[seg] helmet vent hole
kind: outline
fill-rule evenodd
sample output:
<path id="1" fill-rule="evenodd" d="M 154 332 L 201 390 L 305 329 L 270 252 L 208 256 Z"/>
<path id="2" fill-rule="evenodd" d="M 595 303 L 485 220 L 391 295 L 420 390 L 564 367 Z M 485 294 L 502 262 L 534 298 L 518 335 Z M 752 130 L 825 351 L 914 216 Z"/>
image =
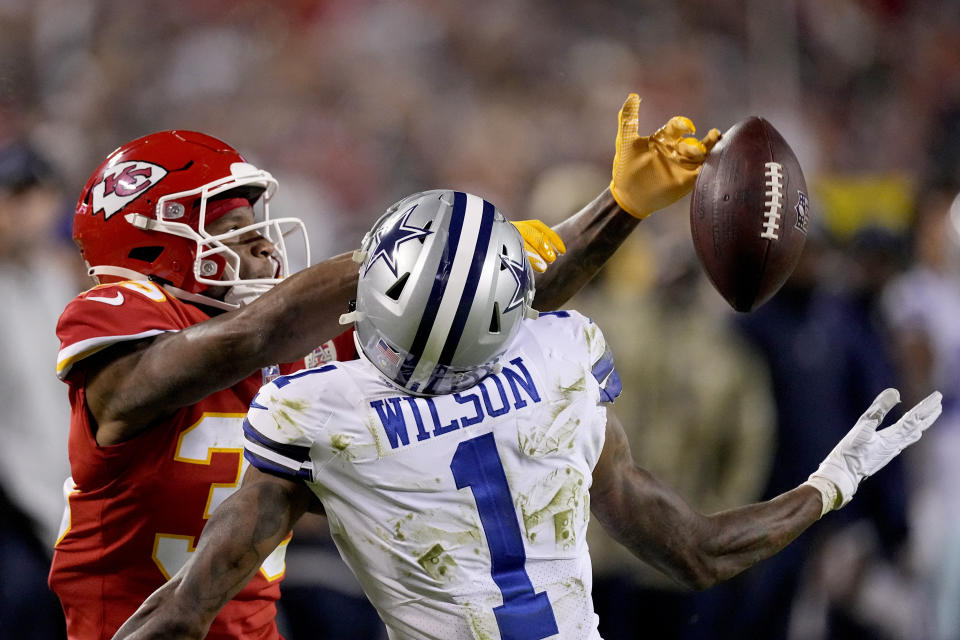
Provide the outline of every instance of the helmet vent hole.
<path id="1" fill-rule="evenodd" d="M 410 276 L 410 272 L 405 272 L 385 293 L 388 297 L 394 300 L 398 300 Z"/>
<path id="2" fill-rule="evenodd" d="M 162 246 L 149 246 L 147 247 L 137 247 L 131 250 L 128 255 L 129 259 L 139 260 L 148 263 L 152 263 L 160 256 L 164 249 Z"/>
<path id="3" fill-rule="evenodd" d="M 422 228 L 423 232 L 429 230 L 431 226 L 433 221 L 429 220 Z M 425 244 L 426 234 L 422 234 L 418 239 L 421 245 Z"/>
<path id="4" fill-rule="evenodd" d="M 498 334 L 501 330 L 500 319 L 500 312 L 499 303 L 495 301 L 493 310 L 489 329 L 490 333 Z"/>
<path id="5" fill-rule="evenodd" d="M 507 245 L 502 245 L 501 251 L 501 255 L 503 256 L 507 256 L 508 254 L 508 250 L 506 246 Z M 502 259 L 500 262 L 500 269 L 501 271 L 506 269 L 507 268 L 506 264 Z"/>

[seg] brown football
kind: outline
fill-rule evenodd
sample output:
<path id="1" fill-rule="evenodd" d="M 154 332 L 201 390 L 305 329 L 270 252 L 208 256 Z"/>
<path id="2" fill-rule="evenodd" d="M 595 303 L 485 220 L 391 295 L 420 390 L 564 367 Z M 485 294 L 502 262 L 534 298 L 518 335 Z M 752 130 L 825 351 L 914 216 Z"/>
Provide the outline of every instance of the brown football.
<path id="1" fill-rule="evenodd" d="M 708 156 L 694 185 L 690 208 L 690 223 L 694 245 L 701 264 L 715 287 L 734 309 L 745 312 L 754 310 L 767 301 L 777 292 L 795 268 L 804 246 L 809 220 L 809 201 L 804 177 L 796 156 L 786 141 L 768 121 L 759 117 L 750 117 L 736 124 L 727 131 Z"/>

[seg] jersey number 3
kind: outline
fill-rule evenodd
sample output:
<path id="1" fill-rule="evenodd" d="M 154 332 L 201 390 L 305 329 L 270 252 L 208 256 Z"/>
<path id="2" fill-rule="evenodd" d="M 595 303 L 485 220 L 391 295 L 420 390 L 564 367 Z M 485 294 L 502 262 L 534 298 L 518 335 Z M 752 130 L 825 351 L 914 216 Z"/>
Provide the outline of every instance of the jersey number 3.
<path id="1" fill-rule="evenodd" d="M 174 459 L 179 462 L 202 466 L 211 465 L 214 452 L 234 456 L 236 467 L 235 476 L 226 482 L 210 484 L 205 508 L 202 517 L 205 522 L 217 507 L 237 489 L 248 463 L 243 457 L 242 422 L 244 413 L 204 413 L 200 420 L 180 435 Z M 185 563 L 195 549 L 195 537 L 168 533 L 156 533 L 154 543 L 153 560 L 168 581 Z M 285 567 L 284 560 L 288 537 L 266 558 L 259 571 L 270 582 L 283 576 Z"/>
<path id="2" fill-rule="evenodd" d="M 469 486 L 472 491 L 490 553 L 492 578 L 502 593 L 503 605 L 494 608 L 494 614 L 503 640 L 537 640 L 559 633 L 547 592 L 535 593 L 525 567 L 526 558 L 522 536 L 503 467 L 493 434 L 488 433 L 460 443 L 450 465 L 458 490 Z"/>

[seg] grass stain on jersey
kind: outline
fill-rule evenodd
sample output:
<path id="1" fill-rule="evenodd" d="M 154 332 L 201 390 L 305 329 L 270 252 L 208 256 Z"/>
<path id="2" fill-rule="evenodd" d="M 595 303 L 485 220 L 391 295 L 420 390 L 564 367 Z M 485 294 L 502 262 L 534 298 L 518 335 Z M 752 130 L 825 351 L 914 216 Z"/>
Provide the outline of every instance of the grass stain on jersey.
<path id="1" fill-rule="evenodd" d="M 336 542 L 337 546 L 346 557 L 357 558 L 360 554 L 360 553 L 351 536 L 347 535 L 344 531 L 331 527 L 330 532 L 331 538 Z"/>
<path id="2" fill-rule="evenodd" d="M 346 433 L 337 433 L 330 436 L 330 440 L 331 446 L 335 455 L 343 456 L 347 461 L 355 459 L 355 454 L 349 448 L 353 441 L 353 435 Z"/>
<path id="3" fill-rule="evenodd" d="M 492 613 L 492 607 L 488 607 L 490 613 L 486 616 L 471 603 L 465 601 L 464 605 L 467 610 L 473 640 L 493 640 L 501 636 Z"/>
<path id="4" fill-rule="evenodd" d="M 343 433 L 339 434 L 335 434 L 331 435 L 331 446 L 338 451 L 344 451 L 348 448 L 352 441 L 352 437 L 350 434 Z"/>
<path id="5" fill-rule="evenodd" d="M 391 547 L 393 556 L 397 558 L 406 557 L 407 561 L 414 560 L 435 580 L 447 582 L 458 579 L 458 565 L 448 551 L 455 549 L 477 548 L 484 541 L 475 515 L 463 508 L 459 515 L 445 510 L 429 510 L 417 513 L 409 512 L 404 516 L 387 520 L 392 530 L 390 534 L 378 528 L 378 534 Z"/>
<path id="6" fill-rule="evenodd" d="M 423 568 L 425 572 L 437 581 L 446 581 L 452 574 L 457 565 L 453 558 L 447 553 L 443 546 L 438 543 L 435 544 L 417 559 L 418 564 Z"/>
<path id="7" fill-rule="evenodd" d="M 569 625 L 581 617 L 577 613 L 581 611 L 582 603 L 589 602 L 590 596 L 583 582 L 576 578 L 572 578 L 550 584 L 544 587 L 550 591 L 550 601 L 558 620 L 558 625 L 562 628 Z M 583 629 L 582 621 L 578 620 L 576 625 L 579 630 Z M 577 617 L 571 620 L 571 616 Z"/>
<path id="8" fill-rule="evenodd" d="M 295 427 L 297 426 L 297 422 L 293 418 L 287 411 L 286 409 L 278 409 L 274 411 L 274 414 L 278 416 L 279 420 L 278 422 L 282 422 Z"/>
<path id="9" fill-rule="evenodd" d="M 555 513 L 553 517 L 554 523 L 554 530 L 555 540 L 561 545 L 565 545 L 569 542 L 573 542 L 575 535 L 573 510 L 569 509 L 559 513 Z"/>
<path id="10" fill-rule="evenodd" d="M 585 338 L 588 349 L 588 353 L 593 354 L 597 354 L 596 358 L 602 355 L 606 348 L 605 344 L 602 348 L 598 349 L 594 346 L 598 339 L 599 331 L 599 327 L 594 323 L 591 322 L 585 326 L 584 332 Z"/>
<path id="11" fill-rule="evenodd" d="M 415 518 L 407 516 L 391 522 L 393 529 L 393 538 L 397 541 L 426 546 L 440 543 L 449 546 L 463 546 L 480 543 L 481 539 L 478 526 L 468 529 L 459 529 L 457 523 L 442 523 L 442 514 L 434 513 L 430 515 L 424 514 Z M 444 528 L 443 524 L 448 524 L 450 528 Z"/>
<path id="12" fill-rule="evenodd" d="M 586 376 L 585 374 L 571 384 L 566 386 L 560 385 L 558 387 L 559 394 L 570 402 L 573 402 L 573 394 L 585 392 L 587 388 L 586 381 Z"/>
<path id="13" fill-rule="evenodd" d="M 306 401 L 284 398 L 279 401 L 279 404 L 294 412 L 300 413 L 305 412 L 309 405 Z"/>
<path id="14" fill-rule="evenodd" d="M 556 547 L 560 549 L 568 549 L 577 543 L 576 525 L 580 518 L 585 524 L 589 508 L 583 475 L 569 466 L 561 470 L 555 470 L 529 492 L 521 495 L 517 500 L 517 504 L 520 508 L 527 537 L 530 542 L 535 542 L 539 534 L 553 535 Z"/>
<path id="15" fill-rule="evenodd" d="M 270 397 L 269 402 L 275 407 L 270 413 L 274 420 L 279 431 L 284 431 L 285 427 L 291 427 L 300 433 L 304 433 L 298 422 L 291 413 L 303 413 L 308 407 L 308 402 L 278 397 Z"/>
<path id="16" fill-rule="evenodd" d="M 574 446 L 574 437 L 581 422 L 576 406 L 576 401 L 586 390 L 587 386 L 585 374 L 568 385 L 559 384 L 556 390 L 557 400 L 551 401 L 548 408 L 550 419 L 543 421 L 534 421 L 528 425 L 522 425 L 518 430 L 518 444 L 522 452 L 529 457 L 543 457 L 559 453 L 561 448 L 569 449 Z M 540 428 L 541 423 L 546 428 Z"/>
<path id="17" fill-rule="evenodd" d="M 380 540 L 371 541 L 385 553 L 391 556 L 397 556 L 397 550 L 396 546 L 393 542 L 393 536 L 387 531 L 378 526 L 374 530 Z"/>

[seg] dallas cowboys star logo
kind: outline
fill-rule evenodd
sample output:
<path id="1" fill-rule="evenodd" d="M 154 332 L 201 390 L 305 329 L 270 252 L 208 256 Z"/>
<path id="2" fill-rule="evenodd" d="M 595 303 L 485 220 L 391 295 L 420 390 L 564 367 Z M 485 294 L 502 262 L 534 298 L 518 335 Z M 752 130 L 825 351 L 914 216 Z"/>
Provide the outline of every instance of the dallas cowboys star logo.
<path id="1" fill-rule="evenodd" d="M 364 275 L 370 270 L 377 260 L 382 259 L 394 276 L 398 276 L 395 253 L 399 245 L 406 241 L 424 238 L 434 232 L 424 228 L 415 227 L 407 224 L 410 216 L 418 205 L 414 204 L 403 215 L 396 218 L 393 224 L 378 231 L 374 238 L 375 247 L 365 270 Z"/>
<path id="2" fill-rule="evenodd" d="M 515 262 L 505 255 L 500 254 L 501 265 L 510 273 L 515 282 L 516 286 L 511 299 L 507 306 L 502 313 L 506 313 L 518 307 L 523 303 L 525 294 L 527 289 L 528 277 L 525 264 L 520 262 Z"/>

